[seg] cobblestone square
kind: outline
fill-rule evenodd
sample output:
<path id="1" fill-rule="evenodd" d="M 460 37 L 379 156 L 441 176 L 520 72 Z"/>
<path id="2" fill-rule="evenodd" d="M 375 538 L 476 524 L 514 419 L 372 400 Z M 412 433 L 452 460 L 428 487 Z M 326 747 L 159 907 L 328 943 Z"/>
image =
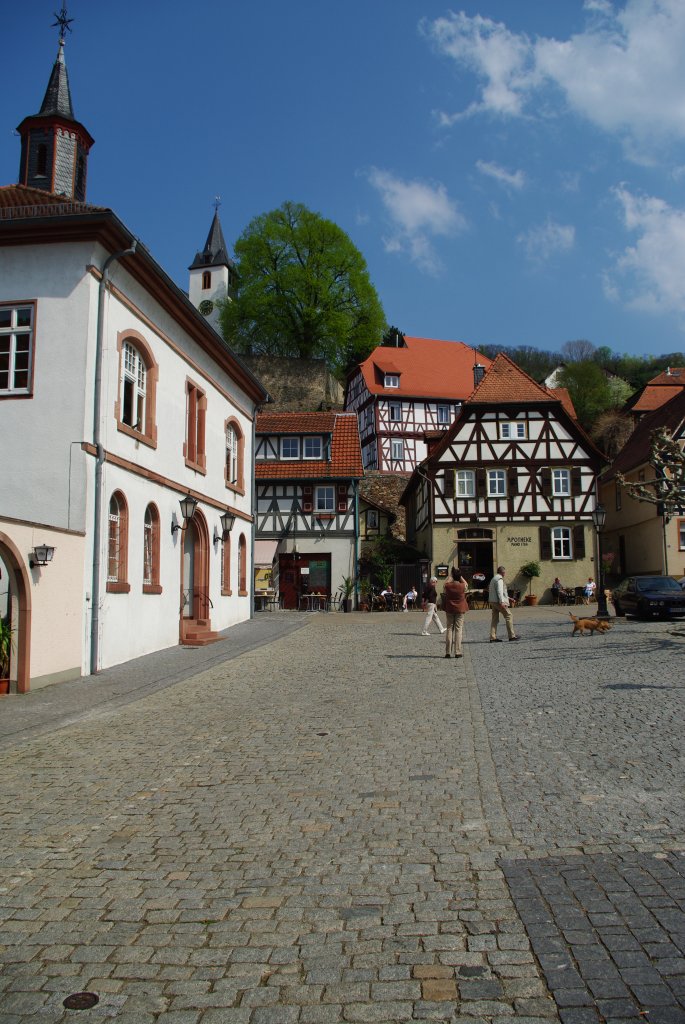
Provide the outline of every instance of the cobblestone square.
<path id="1" fill-rule="evenodd" d="M 685 870 L 682 627 L 620 620 L 607 636 L 573 637 L 562 609 L 517 609 L 521 644 L 488 644 L 488 612 L 468 613 L 463 660 L 445 659 L 442 636 L 421 636 L 421 615 L 262 613 L 205 650 L 174 649 L 88 679 L 0 702 L 0 756 L 4 789 L 0 815 L 0 1024 L 114 1019 L 129 1024 L 231 1024 L 449 1021 L 587 1024 L 685 1021 Z M 65 1009 L 66 996 L 93 991 L 100 999 L 91 1010 Z"/>

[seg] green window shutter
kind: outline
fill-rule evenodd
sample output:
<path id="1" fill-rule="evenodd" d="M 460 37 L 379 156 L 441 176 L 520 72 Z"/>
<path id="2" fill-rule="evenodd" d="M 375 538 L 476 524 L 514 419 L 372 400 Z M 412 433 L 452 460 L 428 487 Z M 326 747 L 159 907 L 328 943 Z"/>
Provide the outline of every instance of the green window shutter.
<path id="1" fill-rule="evenodd" d="M 552 555 L 551 534 L 551 529 L 546 526 L 541 526 L 539 529 L 539 539 L 541 560 L 546 561 L 551 560 Z"/>
<path id="2" fill-rule="evenodd" d="M 573 467 L 571 471 L 571 492 L 572 496 L 577 496 L 581 494 L 581 471 L 580 467 Z"/>
<path id="3" fill-rule="evenodd" d="M 583 525 L 576 525 L 573 529 L 573 557 L 577 560 L 585 559 L 585 529 Z"/>
<path id="4" fill-rule="evenodd" d="M 552 475 L 550 467 L 543 467 L 541 471 L 541 487 L 542 495 L 546 497 L 551 497 L 552 493 Z"/>
<path id="5" fill-rule="evenodd" d="M 453 499 L 455 495 L 455 471 L 452 469 L 446 469 L 444 475 L 444 497 L 448 499 Z"/>

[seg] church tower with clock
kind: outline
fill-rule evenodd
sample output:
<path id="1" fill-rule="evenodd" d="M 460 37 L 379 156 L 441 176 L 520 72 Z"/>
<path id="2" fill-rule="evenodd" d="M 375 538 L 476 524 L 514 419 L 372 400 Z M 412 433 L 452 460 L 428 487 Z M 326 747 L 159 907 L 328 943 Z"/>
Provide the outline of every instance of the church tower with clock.
<path id="1" fill-rule="evenodd" d="M 215 212 L 207 239 L 203 250 L 198 252 L 190 267 L 189 294 L 190 300 L 206 318 L 220 334 L 219 314 L 216 302 L 233 296 L 237 280 L 234 262 L 229 258 L 218 213 L 219 199 L 215 203 Z"/>
<path id="2" fill-rule="evenodd" d="M 21 152 L 18 184 L 64 196 L 79 202 L 86 202 L 87 156 L 94 141 L 83 125 L 74 118 L 64 52 L 65 33 L 71 30 L 64 5 L 55 24 L 60 31 L 58 55 L 54 64 L 43 101 L 39 113 L 24 118 L 17 130 L 21 138 Z"/>

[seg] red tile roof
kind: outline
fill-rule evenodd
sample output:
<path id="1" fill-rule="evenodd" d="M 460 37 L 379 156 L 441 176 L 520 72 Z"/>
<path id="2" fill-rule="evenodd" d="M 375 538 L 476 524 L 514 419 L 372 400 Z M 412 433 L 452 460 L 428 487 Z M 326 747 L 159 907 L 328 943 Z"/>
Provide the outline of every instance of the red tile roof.
<path id="1" fill-rule="evenodd" d="M 663 371 L 654 378 L 648 381 L 648 385 L 659 386 L 671 386 L 675 385 L 681 387 L 685 386 L 685 367 L 668 367 L 666 371 Z"/>
<path id="2" fill-rule="evenodd" d="M 256 428 L 257 434 L 332 434 L 331 459 L 287 461 L 272 460 L 258 461 L 255 465 L 255 477 L 260 480 L 283 479 L 314 479 L 350 477 L 359 479 L 364 475 L 356 414 L 350 413 L 322 412 L 285 412 L 281 413 L 260 413 L 257 418 Z"/>
<path id="3" fill-rule="evenodd" d="M 549 389 L 535 381 L 521 369 L 504 353 L 499 353 L 488 369 L 479 385 L 473 390 L 468 399 L 469 404 L 497 404 L 563 401 L 561 395 L 555 393 L 554 389 Z"/>
<path id="4" fill-rule="evenodd" d="M 673 385 L 673 377 L 669 378 L 670 386 L 664 384 L 656 385 L 652 382 L 646 385 L 637 401 L 632 406 L 632 411 L 637 412 L 649 412 L 658 408 L 668 402 L 682 391 L 685 384 L 685 376 L 682 385 Z"/>
<path id="5" fill-rule="evenodd" d="M 561 401 L 563 407 L 566 411 L 573 419 L 577 419 L 577 415 L 575 409 L 571 396 L 567 389 L 562 387 L 555 388 L 546 388 L 552 397 Z"/>
<path id="6" fill-rule="evenodd" d="M 0 218 L 5 219 L 26 216 L 48 216 L 54 214 L 62 215 L 66 213 L 72 214 L 100 212 L 108 208 L 85 203 L 78 202 L 68 197 L 21 185 L 0 186 Z"/>
<path id="7" fill-rule="evenodd" d="M 473 389 L 473 367 L 476 362 L 488 368 L 492 362 L 489 358 L 463 343 L 405 336 L 406 347 L 378 346 L 360 366 L 363 377 L 369 392 L 374 395 L 380 395 L 455 400 L 464 400 Z M 400 388 L 384 388 L 383 377 L 385 373 L 400 374 Z"/>

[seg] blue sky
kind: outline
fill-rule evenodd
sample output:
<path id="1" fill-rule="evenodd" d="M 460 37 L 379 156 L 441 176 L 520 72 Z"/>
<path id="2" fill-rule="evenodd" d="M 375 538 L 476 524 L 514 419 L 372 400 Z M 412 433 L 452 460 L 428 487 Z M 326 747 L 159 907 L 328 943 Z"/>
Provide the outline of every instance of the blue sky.
<path id="1" fill-rule="evenodd" d="M 638 356 L 685 349 L 685 5 L 681 0 L 472 0 L 451 6 L 434 0 L 254 0 L 120 1 L 115 5 L 71 0 L 67 9 L 74 22 L 65 48 L 75 114 L 96 139 L 89 161 L 88 199 L 112 207 L 181 286 L 187 288 L 187 267 L 206 238 L 216 194 L 229 247 L 252 218 L 289 200 L 301 202 L 340 224 L 363 253 L 389 321 L 409 334 L 482 344 L 529 345 L 553 350 L 578 337 Z M 16 182 L 20 154 L 14 126 L 39 108 L 58 46 L 53 14 L 59 3 L 34 0 L 29 4 L 3 4 L 3 88 L 0 92 L 0 183 Z"/>

